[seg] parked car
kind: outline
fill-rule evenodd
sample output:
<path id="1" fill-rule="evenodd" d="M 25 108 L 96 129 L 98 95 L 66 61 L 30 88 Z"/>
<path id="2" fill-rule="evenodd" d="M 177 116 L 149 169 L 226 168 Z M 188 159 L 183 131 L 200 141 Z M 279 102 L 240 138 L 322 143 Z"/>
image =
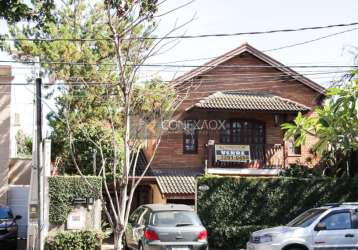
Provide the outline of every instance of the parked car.
<path id="1" fill-rule="evenodd" d="M 336 203 L 327 205 L 317 208 L 311 209 L 300 215 L 285 226 L 265 229 L 252 233 L 250 240 L 247 244 L 247 250 L 302 250 L 325 249 L 358 249 L 358 220 L 357 216 L 358 208 L 358 203 Z"/>
<path id="2" fill-rule="evenodd" d="M 124 243 L 127 249 L 152 250 L 208 250 L 207 231 L 203 226 L 198 216 L 190 206 L 175 204 L 150 204 L 141 206 L 133 212 L 129 219 L 128 226 L 124 236 Z"/>
<path id="3" fill-rule="evenodd" d="M 16 220 L 22 219 L 20 215 L 13 216 L 13 214 L 10 208 L 6 206 L 0 206 L 0 249 L 3 249 L 4 246 L 6 246 L 6 249 L 16 249 L 17 245 L 18 227 Z"/>

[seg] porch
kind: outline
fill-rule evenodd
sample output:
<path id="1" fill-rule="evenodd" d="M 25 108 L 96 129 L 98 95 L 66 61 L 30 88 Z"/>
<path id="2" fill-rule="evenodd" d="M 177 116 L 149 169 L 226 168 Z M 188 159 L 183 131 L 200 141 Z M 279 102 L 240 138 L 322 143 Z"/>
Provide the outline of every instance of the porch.
<path id="1" fill-rule="evenodd" d="M 189 152 L 192 150 L 201 154 L 206 170 L 215 169 L 222 172 L 231 169 L 251 169 L 248 173 L 258 172 L 259 169 L 280 169 L 288 166 L 288 158 L 294 154 L 292 141 L 284 141 L 284 134 L 281 128 L 281 124 L 291 120 L 296 116 L 297 112 L 308 112 L 309 108 L 301 104 L 270 93 L 246 92 L 217 92 L 195 104 L 187 109 L 187 119 L 193 119 L 195 124 L 201 124 L 196 120 L 200 120 L 210 124 L 215 124 L 215 121 L 220 124 L 219 129 L 211 129 L 201 130 L 200 128 L 196 130 L 189 126 L 189 130 L 184 135 L 184 139 L 183 152 Z M 276 171 L 266 171 L 270 175 Z M 195 151 L 198 146 L 199 150 Z"/>
<path id="2" fill-rule="evenodd" d="M 209 144 L 209 142 L 206 146 L 207 164 L 207 168 L 277 168 L 284 168 L 285 166 L 286 156 L 284 144 L 249 144 L 245 145 L 233 144 Z"/>

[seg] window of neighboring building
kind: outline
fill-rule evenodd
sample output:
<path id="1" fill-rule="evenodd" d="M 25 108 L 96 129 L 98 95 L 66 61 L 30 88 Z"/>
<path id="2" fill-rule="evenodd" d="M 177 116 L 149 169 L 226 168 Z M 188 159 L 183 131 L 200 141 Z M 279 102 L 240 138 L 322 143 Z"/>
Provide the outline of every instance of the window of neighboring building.
<path id="1" fill-rule="evenodd" d="M 225 129 L 220 130 L 220 143 L 229 144 L 264 144 L 265 140 L 265 133 L 264 124 L 260 122 L 256 121 L 229 120 L 225 122 Z"/>
<path id="2" fill-rule="evenodd" d="M 197 131 L 195 127 L 195 122 L 193 121 L 186 121 L 185 124 L 183 134 L 183 152 L 186 153 L 190 154 L 191 153 L 197 153 L 198 143 L 198 138 Z"/>

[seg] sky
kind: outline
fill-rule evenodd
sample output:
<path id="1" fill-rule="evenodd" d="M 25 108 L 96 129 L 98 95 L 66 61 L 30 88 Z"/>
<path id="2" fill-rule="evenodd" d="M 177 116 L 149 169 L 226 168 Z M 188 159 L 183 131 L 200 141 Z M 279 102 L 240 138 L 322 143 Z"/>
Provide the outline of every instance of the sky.
<path id="1" fill-rule="evenodd" d="M 358 22 L 357 12 L 358 6 L 358 0 L 302 0 L 298 1 L 288 0 L 272 0 L 268 1 L 260 0 L 196 0 L 187 6 L 164 16 L 160 17 L 156 34 L 160 36 L 165 34 L 173 28 L 175 24 L 180 25 L 189 22 L 186 26 L 171 35 L 189 35 L 242 32 L 330 25 L 333 24 Z M 260 35 L 224 37 L 215 38 L 183 39 L 173 47 L 169 47 L 159 55 L 151 59 L 150 63 L 166 63 L 176 61 L 216 57 L 247 42 L 258 49 L 263 51 L 288 45 L 303 42 L 324 36 L 358 27 L 358 25 L 353 27 L 346 27 L 297 32 Z M 358 30 L 348 32 L 307 44 L 279 50 L 266 53 L 286 65 L 353 65 L 353 53 L 358 53 L 353 47 L 358 45 Z M 14 86 L 12 96 L 12 113 L 16 112 L 20 114 L 24 130 L 31 133 L 33 121 L 33 91 L 32 87 Z M 183 69 L 176 70 L 165 68 L 148 68 L 142 73 L 145 78 L 158 75 L 167 80 L 184 73 Z M 13 69 L 14 82 L 24 82 L 26 78 L 32 75 L 31 70 L 17 64 Z M 167 0 L 160 6 L 158 15 L 162 14 L 188 2 L 180 0 Z M 338 77 L 337 74 L 310 76 L 316 82 L 325 86 L 329 86 L 329 81 Z M 201 65 L 209 59 L 177 63 L 189 65 Z M 5 23 L 0 21 L 0 34 L 6 31 Z M 0 53 L 0 60 L 12 59 L 4 53 Z M 332 69 L 332 71 L 339 71 L 342 69 Z"/>
<path id="2" fill-rule="evenodd" d="M 163 17 L 159 23 L 158 34 L 164 34 L 171 30 L 175 23 L 181 24 L 186 22 L 195 16 L 195 20 L 191 22 L 175 34 L 179 35 L 183 34 L 188 35 L 243 32 L 316 26 L 321 26 L 333 24 L 357 22 L 358 18 L 356 12 L 358 8 L 358 1 L 354 0 L 302 0 L 298 1 L 288 0 L 272 0 L 268 1 L 258 0 L 245 1 L 241 0 L 197 0 L 187 6 Z M 292 44 L 298 43 L 339 32 L 358 27 L 358 26 L 286 33 L 279 33 L 268 35 L 260 35 L 189 39 L 181 40 L 179 44 L 164 54 L 154 58 L 153 62 L 165 62 L 218 56 L 247 42 L 260 50 L 266 50 Z M 318 41 L 294 47 L 266 53 L 286 65 L 313 64 L 326 65 L 345 64 L 352 65 L 352 46 L 358 46 L 358 29 Z M 172 1 L 168 0 L 160 9 L 160 13 L 164 13 L 169 10 L 182 5 L 186 1 Z M 207 60 L 185 62 L 190 65 L 200 65 Z M 324 85 L 328 83 L 328 79 L 313 79 Z"/>

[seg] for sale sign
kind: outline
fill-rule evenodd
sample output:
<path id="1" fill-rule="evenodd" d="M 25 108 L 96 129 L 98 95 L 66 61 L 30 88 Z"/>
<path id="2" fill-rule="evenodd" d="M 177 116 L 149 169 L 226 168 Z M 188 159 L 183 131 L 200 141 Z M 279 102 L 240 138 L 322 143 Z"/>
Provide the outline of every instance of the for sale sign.
<path id="1" fill-rule="evenodd" d="M 216 161 L 227 162 L 244 162 L 246 163 L 250 161 L 250 146 L 248 145 L 230 145 L 216 144 L 215 147 L 215 159 Z"/>

